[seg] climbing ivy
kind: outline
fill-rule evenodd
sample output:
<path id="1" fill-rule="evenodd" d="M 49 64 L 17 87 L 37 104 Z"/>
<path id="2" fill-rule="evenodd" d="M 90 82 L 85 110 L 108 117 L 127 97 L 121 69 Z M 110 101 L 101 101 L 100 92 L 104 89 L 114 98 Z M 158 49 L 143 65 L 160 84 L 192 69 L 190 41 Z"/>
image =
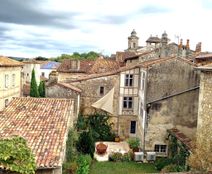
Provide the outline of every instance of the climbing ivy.
<path id="1" fill-rule="evenodd" d="M 35 172 L 36 167 L 34 155 L 32 154 L 31 150 L 27 145 L 26 140 L 21 137 L 15 136 L 14 137 L 5 139 L 0 139 L 0 165 L 4 166 L 6 169 L 7 170 L 14 172 L 17 172 L 21 174 L 34 174 Z"/>
<path id="2" fill-rule="evenodd" d="M 170 135 L 171 137 L 169 139 L 169 156 L 172 161 L 171 163 L 177 165 L 179 169 L 177 170 L 181 171 L 186 170 L 186 161 L 189 155 L 190 155 L 189 152 L 183 144 L 178 142 L 176 137 L 171 135 Z"/>

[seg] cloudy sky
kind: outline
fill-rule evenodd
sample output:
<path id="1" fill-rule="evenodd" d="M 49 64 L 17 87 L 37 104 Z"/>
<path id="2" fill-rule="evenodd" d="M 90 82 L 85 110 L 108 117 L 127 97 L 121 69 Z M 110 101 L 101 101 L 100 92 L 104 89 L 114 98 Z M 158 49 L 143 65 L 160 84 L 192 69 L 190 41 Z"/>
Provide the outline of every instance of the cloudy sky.
<path id="1" fill-rule="evenodd" d="M 132 30 L 135 29 L 140 39 L 139 45 L 145 45 L 145 42 L 150 35 L 157 35 L 160 37 L 165 30 L 172 42 L 177 42 L 176 34 L 185 40 L 190 38 L 191 48 L 194 49 L 197 42 L 202 42 L 202 47 L 203 51 L 212 51 L 212 26 L 211 22 L 212 10 L 212 0 L 0 0 L 0 55 L 22 57 L 29 57 L 44 56 L 48 57 L 57 56 L 63 53 L 70 54 L 74 52 L 87 52 L 92 50 L 98 52 L 109 55 L 117 51 L 121 51 L 127 48 L 127 38 Z"/>

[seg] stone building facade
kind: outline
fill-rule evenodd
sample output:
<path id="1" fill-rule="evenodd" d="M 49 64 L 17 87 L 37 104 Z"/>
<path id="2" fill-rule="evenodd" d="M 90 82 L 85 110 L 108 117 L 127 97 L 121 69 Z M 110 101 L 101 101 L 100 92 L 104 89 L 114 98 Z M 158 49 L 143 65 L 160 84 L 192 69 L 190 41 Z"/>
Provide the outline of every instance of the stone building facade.
<path id="1" fill-rule="evenodd" d="M 122 135 L 124 131 L 128 132 L 127 125 L 135 134 L 135 136 L 139 136 L 141 140 L 142 148 L 147 151 L 153 151 L 157 149 L 159 155 L 167 155 L 167 146 L 166 142 L 167 130 L 174 127 L 179 129 L 189 137 L 194 136 L 196 129 L 198 101 L 199 75 L 194 69 L 195 65 L 184 59 L 180 58 L 161 58 L 159 59 L 150 61 L 142 62 L 136 65 L 128 66 L 128 70 L 122 70 L 120 77 L 119 115 L 119 119 L 124 117 L 125 114 L 132 119 L 135 118 L 135 126 L 132 125 L 133 123 L 129 121 L 122 124 L 125 124 L 125 128 L 120 127 L 119 134 Z M 130 76 L 132 84 L 128 85 Z M 130 135 L 125 133 L 127 138 Z M 134 131 L 134 126 L 137 129 Z M 128 105 L 124 106 L 126 102 Z"/>
<path id="2" fill-rule="evenodd" d="M 10 59 L 6 57 L 0 57 L 0 111 L 2 111 L 9 103 L 12 99 L 14 97 L 20 97 L 21 95 L 22 86 L 21 81 L 21 73 L 23 64 L 17 61 Z"/>

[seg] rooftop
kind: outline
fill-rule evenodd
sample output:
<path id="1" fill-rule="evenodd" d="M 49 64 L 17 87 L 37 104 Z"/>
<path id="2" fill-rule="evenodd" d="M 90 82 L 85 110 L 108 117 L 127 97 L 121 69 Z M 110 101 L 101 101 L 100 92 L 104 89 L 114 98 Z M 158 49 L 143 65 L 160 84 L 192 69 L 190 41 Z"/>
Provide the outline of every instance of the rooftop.
<path id="1" fill-rule="evenodd" d="M 113 60 L 111 60 L 99 57 L 98 59 L 94 60 L 75 60 L 68 59 L 64 60 L 60 66 L 58 67 L 57 71 L 59 72 L 76 73 L 85 73 L 89 74 L 102 73 L 113 71 L 118 69 L 119 68 L 119 64 L 117 61 Z M 77 61 L 78 67 L 78 68 L 73 69 L 72 66 L 74 60 L 76 65 L 76 61 Z"/>
<path id="2" fill-rule="evenodd" d="M 151 36 L 146 40 L 146 42 L 153 43 L 160 43 L 161 41 L 161 39 L 156 36 L 155 37 Z"/>
<path id="3" fill-rule="evenodd" d="M 189 138 L 184 134 L 177 129 L 176 128 L 172 128 L 172 129 L 167 130 L 169 134 L 170 134 L 175 137 L 182 143 L 185 145 L 188 150 L 191 149 L 191 142 L 192 142 L 190 138 Z"/>
<path id="4" fill-rule="evenodd" d="M 73 109 L 73 100 L 63 99 L 37 98 L 23 97 L 21 98 L 14 98 L 10 103 L 4 110 L 0 115 L 0 136 L 5 138 L 10 136 L 15 135 L 21 136 L 27 140 L 28 145 L 32 150 L 35 155 L 37 168 L 54 168 L 62 165 L 63 158 L 63 154 L 65 147 L 65 142 L 69 125 L 70 119 L 70 113 Z"/>
<path id="5" fill-rule="evenodd" d="M 13 59 L 11 59 L 7 57 L 0 56 L 0 67 L 13 67 L 22 66 L 24 65 L 20 62 Z"/>

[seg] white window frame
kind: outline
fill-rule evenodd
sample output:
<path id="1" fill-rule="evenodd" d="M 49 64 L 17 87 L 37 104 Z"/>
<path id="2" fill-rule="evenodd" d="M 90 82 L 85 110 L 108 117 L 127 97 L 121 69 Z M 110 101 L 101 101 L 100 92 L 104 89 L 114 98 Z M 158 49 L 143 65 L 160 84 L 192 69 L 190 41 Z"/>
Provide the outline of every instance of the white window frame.
<path id="1" fill-rule="evenodd" d="M 155 144 L 154 151 L 157 153 L 167 153 L 167 145 L 163 144 Z M 165 146 L 165 150 L 164 148 Z M 156 149 L 156 147 L 157 147 L 157 148 Z"/>
<path id="2" fill-rule="evenodd" d="M 126 110 L 133 110 L 133 97 L 129 96 L 125 96 L 124 98 L 123 96 L 123 109 Z M 126 106 L 125 108 L 125 104 L 126 102 Z"/>
<path id="3" fill-rule="evenodd" d="M 124 83 L 125 87 L 132 87 L 134 82 L 133 75 L 134 74 L 125 74 L 125 82 Z"/>

